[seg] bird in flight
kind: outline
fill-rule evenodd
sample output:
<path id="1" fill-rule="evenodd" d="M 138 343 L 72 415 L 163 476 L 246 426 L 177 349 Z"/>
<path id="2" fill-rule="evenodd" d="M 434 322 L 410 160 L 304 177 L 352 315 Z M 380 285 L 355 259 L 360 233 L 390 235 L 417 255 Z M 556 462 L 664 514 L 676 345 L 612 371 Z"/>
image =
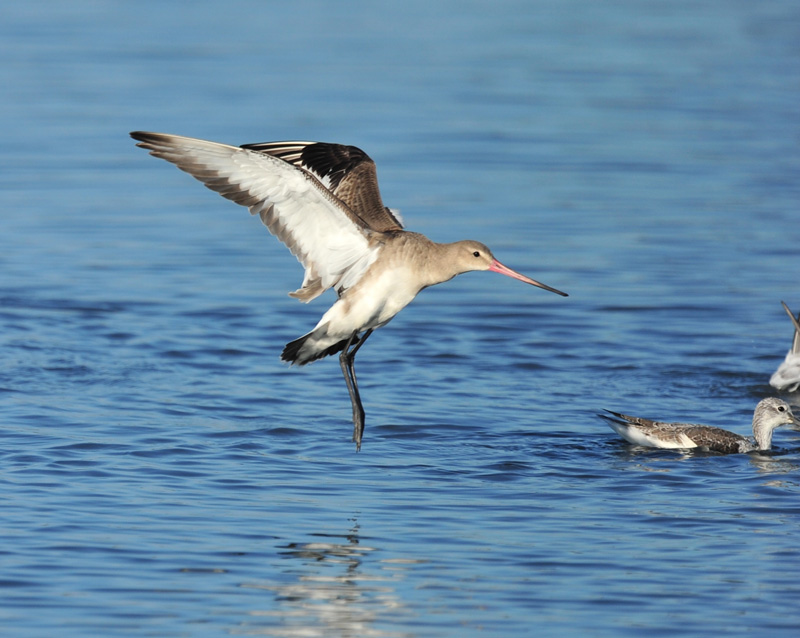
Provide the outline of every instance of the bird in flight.
<path id="1" fill-rule="evenodd" d="M 269 231 L 288 247 L 306 271 L 301 287 L 289 295 L 307 303 L 331 287 L 339 296 L 311 331 L 286 345 L 280 358 L 292 364 L 303 365 L 337 353 L 351 400 L 356 448 L 360 449 L 366 419 L 354 368 L 355 355 L 374 330 L 385 325 L 423 289 L 470 271 L 493 271 L 566 297 L 565 293 L 518 273 L 499 262 L 485 244 L 470 240 L 437 244 L 421 234 L 405 230 L 398 214 L 382 204 L 374 161 L 355 146 L 305 141 L 274 142 L 234 146 L 163 133 L 131 132 L 131 136 L 152 155 L 172 163 L 224 197 L 248 208 L 252 215 L 258 215 Z"/>

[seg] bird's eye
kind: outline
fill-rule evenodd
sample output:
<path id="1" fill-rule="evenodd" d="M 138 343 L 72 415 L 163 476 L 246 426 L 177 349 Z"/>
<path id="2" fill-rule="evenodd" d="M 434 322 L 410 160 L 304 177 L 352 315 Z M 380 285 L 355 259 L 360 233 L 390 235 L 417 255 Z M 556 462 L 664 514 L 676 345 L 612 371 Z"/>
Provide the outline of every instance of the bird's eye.
<path id="1" fill-rule="evenodd" d="M 473 254 L 473 256 L 477 258 L 480 257 L 480 252 L 478 251 L 474 251 Z"/>
<path id="2" fill-rule="evenodd" d="M 784 407 L 786 406 L 779 406 L 778 409 L 779 412 L 784 412 L 786 408 Z"/>

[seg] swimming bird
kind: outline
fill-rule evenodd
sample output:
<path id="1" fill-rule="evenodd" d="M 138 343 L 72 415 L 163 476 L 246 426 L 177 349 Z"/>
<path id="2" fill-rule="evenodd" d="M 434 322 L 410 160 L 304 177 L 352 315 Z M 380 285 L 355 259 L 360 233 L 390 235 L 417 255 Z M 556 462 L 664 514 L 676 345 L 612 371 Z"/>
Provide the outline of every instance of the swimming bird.
<path id="1" fill-rule="evenodd" d="M 770 385 L 778 389 L 793 392 L 800 388 L 800 314 L 796 318 L 785 303 L 781 301 L 782 306 L 793 323 L 794 329 L 794 333 L 792 345 L 786 356 L 784 361 L 770 378 Z"/>
<path id="2" fill-rule="evenodd" d="M 744 453 L 758 450 L 763 451 L 771 448 L 773 430 L 779 426 L 791 424 L 800 425 L 800 420 L 793 414 L 789 405 L 781 399 L 770 397 L 759 402 L 755 409 L 753 420 L 753 430 L 754 438 L 745 437 L 730 431 L 715 427 L 684 423 L 668 423 L 630 416 L 606 410 L 611 416 L 601 414 L 600 417 L 608 421 L 609 425 L 622 437 L 633 444 L 649 447 L 675 449 L 700 448 L 722 453 Z"/>
<path id="3" fill-rule="evenodd" d="M 306 271 L 301 287 L 289 295 L 306 303 L 330 288 L 339 296 L 311 331 L 284 346 L 281 359 L 300 366 L 340 352 L 339 361 L 351 400 L 356 448 L 360 449 L 366 419 L 354 369 L 355 355 L 375 329 L 384 326 L 423 289 L 469 271 L 493 271 L 566 297 L 565 293 L 518 273 L 499 262 L 485 244 L 471 240 L 437 244 L 421 234 L 406 231 L 398 214 L 383 205 L 379 190 L 375 163 L 365 152 L 353 146 L 307 141 L 272 142 L 234 146 L 163 133 L 131 132 L 131 136 L 152 155 L 171 162 L 224 197 L 248 208 L 252 215 L 258 215 L 269 231 L 288 247 Z"/>

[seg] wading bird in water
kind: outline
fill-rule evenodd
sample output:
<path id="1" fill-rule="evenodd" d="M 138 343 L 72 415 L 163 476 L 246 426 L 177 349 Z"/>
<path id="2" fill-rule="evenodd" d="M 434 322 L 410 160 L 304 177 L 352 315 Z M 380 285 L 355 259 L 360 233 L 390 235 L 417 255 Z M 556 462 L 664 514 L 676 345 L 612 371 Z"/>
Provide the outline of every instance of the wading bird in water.
<path id="1" fill-rule="evenodd" d="M 794 331 L 792 345 L 788 352 L 784 360 L 772 376 L 769 383 L 779 390 L 783 390 L 793 392 L 800 389 L 800 315 L 796 318 L 786 304 L 782 301 L 781 303 L 785 311 L 793 323 Z"/>
<path id="2" fill-rule="evenodd" d="M 302 286 L 289 295 L 306 303 L 332 287 L 339 297 L 310 332 L 286 345 L 280 358 L 292 364 L 303 365 L 340 352 L 340 364 L 351 399 L 354 427 L 353 440 L 359 450 L 366 421 L 354 369 L 355 354 L 375 329 L 384 326 L 423 289 L 469 271 L 494 271 L 566 297 L 563 292 L 529 278 L 501 264 L 484 244 L 469 240 L 445 244 L 436 243 L 421 234 L 405 231 L 398 214 L 383 205 L 379 190 L 375 164 L 363 151 L 353 146 L 305 141 L 277 142 L 234 146 L 162 133 L 132 132 L 131 136 L 152 155 L 171 162 L 224 197 L 248 208 L 252 215 L 258 215 L 269 231 L 285 244 L 306 270 Z"/>
<path id="3" fill-rule="evenodd" d="M 599 414 L 622 437 L 631 443 L 647 447 L 674 449 L 699 448 L 726 454 L 769 450 L 771 447 L 773 430 L 778 427 L 791 424 L 800 425 L 800 420 L 793 414 L 789 405 L 781 399 L 770 397 L 759 402 L 755 408 L 752 425 L 754 438 L 750 438 L 716 427 L 684 423 L 669 423 L 631 416 L 609 411 L 607 415 Z"/>

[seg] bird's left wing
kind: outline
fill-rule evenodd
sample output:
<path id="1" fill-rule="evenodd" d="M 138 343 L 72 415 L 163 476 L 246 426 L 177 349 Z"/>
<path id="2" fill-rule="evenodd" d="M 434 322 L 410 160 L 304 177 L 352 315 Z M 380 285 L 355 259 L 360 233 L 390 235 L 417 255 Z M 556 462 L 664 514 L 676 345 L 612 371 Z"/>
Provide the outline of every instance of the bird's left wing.
<path id="1" fill-rule="evenodd" d="M 130 135 L 154 156 L 171 162 L 226 198 L 248 208 L 253 215 L 258 214 L 271 233 L 285 244 L 306 269 L 302 288 L 290 294 L 303 301 L 309 301 L 332 286 L 339 290 L 354 285 L 377 257 L 378 247 L 368 242 L 369 229 L 365 228 L 362 220 L 317 180 L 313 175 L 271 155 L 243 148 L 197 139 L 160 133 L 134 132 Z"/>
<path id="2" fill-rule="evenodd" d="M 402 219 L 397 211 L 385 207 L 380 194 L 375 163 L 364 151 L 354 146 L 319 142 L 296 141 L 247 144 L 241 147 L 264 153 L 281 159 L 311 173 L 338 198 L 342 200 L 370 229 L 381 232 L 397 231 L 403 228 Z"/>

